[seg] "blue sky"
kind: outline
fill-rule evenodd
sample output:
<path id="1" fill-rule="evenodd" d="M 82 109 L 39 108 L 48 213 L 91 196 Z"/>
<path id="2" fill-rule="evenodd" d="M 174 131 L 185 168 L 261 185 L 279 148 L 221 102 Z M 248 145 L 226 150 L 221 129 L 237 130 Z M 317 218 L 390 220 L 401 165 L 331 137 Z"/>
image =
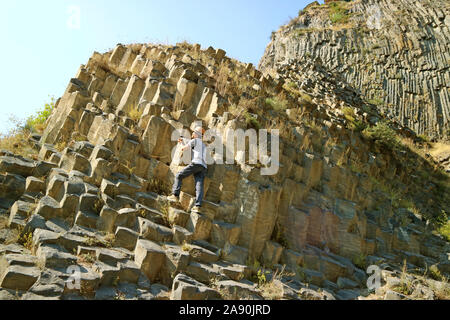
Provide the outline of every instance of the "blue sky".
<path id="1" fill-rule="evenodd" d="M 228 55 L 244 62 L 251 62 L 257 65 L 268 43 L 271 32 L 287 22 L 313 0 L 229 0 L 223 1 L 203 0 L 30 0 L 1 1 L 0 15 L 1 45 L 0 54 L 1 67 L 0 86 L 1 93 L 0 108 L 0 134 L 8 130 L 8 115 L 12 114 L 19 118 L 25 118 L 39 110 L 49 100 L 49 96 L 60 97 L 81 64 L 86 63 L 94 51 L 104 52 L 115 47 L 116 43 L 154 42 L 174 44 L 184 40 L 194 43 L 200 43 L 205 49 L 209 46 L 226 50 Z M 79 11 L 79 26 L 76 18 Z"/>

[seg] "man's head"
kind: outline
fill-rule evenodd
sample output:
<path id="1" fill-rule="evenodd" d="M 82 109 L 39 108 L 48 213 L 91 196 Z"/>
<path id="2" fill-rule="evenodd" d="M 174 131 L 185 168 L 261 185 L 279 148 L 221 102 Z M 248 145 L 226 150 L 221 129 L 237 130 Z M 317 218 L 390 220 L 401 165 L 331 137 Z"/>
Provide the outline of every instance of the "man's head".
<path id="1" fill-rule="evenodd" d="M 201 127 L 196 127 L 193 132 L 192 137 L 196 139 L 202 139 L 205 133 L 205 129 L 204 129 Z"/>

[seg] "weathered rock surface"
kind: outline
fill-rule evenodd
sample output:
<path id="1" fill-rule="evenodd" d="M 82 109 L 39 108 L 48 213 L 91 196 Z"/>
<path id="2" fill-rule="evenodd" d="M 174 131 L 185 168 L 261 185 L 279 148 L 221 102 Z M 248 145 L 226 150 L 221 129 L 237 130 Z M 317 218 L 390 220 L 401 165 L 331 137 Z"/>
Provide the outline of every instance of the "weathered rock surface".
<path id="1" fill-rule="evenodd" d="M 399 269 L 405 259 L 408 268 L 424 270 L 432 264 L 444 275 L 449 273 L 448 242 L 433 232 L 424 220 L 448 209 L 450 193 L 443 180 L 437 181 L 433 167 L 416 153 L 383 148 L 347 127 L 346 118 L 330 99 L 347 99 L 361 121 L 369 125 L 372 118 L 383 119 L 374 107 L 368 117 L 356 106 L 361 100 L 350 86 L 341 92 L 338 85 L 318 86 L 318 94 L 307 103 L 289 92 L 281 76 L 277 79 L 227 57 L 222 50 L 182 44 L 175 46 L 138 44 L 118 47 L 104 54 L 96 53 L 78 70 L 48 121 L 40 143 L 39 161 L 33 161 L 2 152 L 0 158 L 0 254 L 0 288 L 0 296 L 11 297 L 9 291 L 18 289 L 18 298 L 29 299 L 209 299 L 256 299 L 276 297 L 280 299 L 355 299 L 369 294 L 365 289 L 367 265 L 382 263 L 384 268 Z M 240 161 L 246 153 L 241 151 L 234 164 L 210 165 L 205 184 L 205 202 L 199 213 L 190 212 L 195 190 L 193 179 L 186 180 L 178 205 L 167 202 L 170 186 L 181 167 L 172 154 L 172 133 L 177 129 L 192 130 L 192 121 L 201 121 L 205 128 L 215 129 L 223 135 L 229 128 L 280 128 L 280 169 L 273 175 L 261 175 L 268 163 Z M 324 70 L 314 70 L 308 85 L 314 84 L 318 74 L 332 82 L 333 77 Z M 269 102 L 284 95 L 286 108 L 274 108 Z M 398 190 L 404 190 L 399 199 Z"/>

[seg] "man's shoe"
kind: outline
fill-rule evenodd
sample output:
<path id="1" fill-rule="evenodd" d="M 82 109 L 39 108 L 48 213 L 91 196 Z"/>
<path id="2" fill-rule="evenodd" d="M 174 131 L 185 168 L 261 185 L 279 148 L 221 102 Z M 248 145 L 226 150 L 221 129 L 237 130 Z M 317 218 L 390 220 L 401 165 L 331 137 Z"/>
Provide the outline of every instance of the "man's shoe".
<path id="1" fill-rule="evenodd" d="M 201 207 L 197 206 L 194 206 L 191 210 L 191 212 L 198 213 L 202 212 L 201 211 Z"/>
<path id="2" fill-rule="evenodd" d="M 179 202 L 179 198 L 177 196 L 173 195 L 170 196 L 166 199 L 170 202 Z"/>

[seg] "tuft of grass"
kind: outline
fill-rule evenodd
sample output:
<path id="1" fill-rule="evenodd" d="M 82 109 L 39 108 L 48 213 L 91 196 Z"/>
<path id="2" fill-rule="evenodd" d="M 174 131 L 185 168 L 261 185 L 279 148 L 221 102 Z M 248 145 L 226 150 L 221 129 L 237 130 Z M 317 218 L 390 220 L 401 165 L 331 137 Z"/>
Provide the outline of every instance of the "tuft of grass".
<path id="1" fill-rule="evenodd" d="M 350 128 L 351 130 L 356 132 L 360 132 L 364 131 L 367 127 L 366 124 L 359 120 L 353 121 L 355 122 L 350 123 Z"/>
<path id="2" fill-rule="evenodd" d="M 136 169 L 137 168 L 133 166 L 130 161 L 125 161 L 127 162 L 123 164 L 124 168 L 128 171 L 128 176 L 132 176 L 134 173 Z"/>
<path id="3" fill-rule="evenodd" d="M 353 258 L 353 264 L 359 268 L 363 270 L 366 270 L 367 264 L 367 256 L 361 253 L 360 255 Z"/>
<path id="4" fill-rule="evenodd" d="M 261 269 L 258 274 L 260 279 L 259 283 L 258 288 L 262 297 L 268 300 L 281 300 L 283 297 L 283 288 L 280 280 L 282 279 L 284 272 L 284 268 L 279 273 L 278 269 L 272 277 L 271 281 L 267 281 L 265 273 Z"/>
<path id="5" fill-rule="evenodd" d="M 293 90 L 298 90 L 298 87 L 296 83 L 292 81 L 288 81 L 286 84 L 287 88 Z"/>
<path id="6" fill-rule="evenodd" d="M 346 3 L 345 1 L 334 1 L 336 2 L 331 2 L 329 5 L 329 17 L 333 25 L 341 24 L 345 24 L 348 23 L 350 16 L 349 12 L 347 8 Z"/>
<path id="7" fill-rule="evenodd" d="M 441 235 L 448 241 L 450 242 L 450 220 L 447 213 L 446 212 L 442 210 L 440 215 L 436 216 L 434 220 L 438 227 L 436 231 Z"/>
<path id="8" fill-rule="evenodd" d="M 62 142 L 58 142 L 55 146 L 56 149 L 60 152 L 64 151 L 67 147 L 67 145 L 68 145 L 66 141 L 60 141 Z"/>
<path id="9" fill-rule="evenodd" d="M 360 120 L 356 119 L 356 115 L 354 109 L 350 107 L 344 107 L 343 110 L 344 116 L 346 120 L 347 120 L 349 124 L 349 128 L 353 131 L 357 132 L 361 132 L 366 129 L 366 125 Z"/>
<path id="10" fill-rule="evenodd" d="M 78 263 L 82 264 L 81 263 L 89 265 L 93 265 L 96 261 L 97 260 L 94 254 L 90 253 L 88 254 L 83 254 L 78 257 Z"/>
<path id="11" fill-rule="evenodd" d="M 220 288 L 219 284 L 220 280 L 217 276 L 209 280 L 209 285 L 210 287 L 218 292 L 224 300 L 234 300 L 233 297 L 233 295 L 231 294 L 226 290 L 222 288 Z"/>
<path id="12" fill-rule="evenodd" d="M 446 240 L 450 242 L 450 222 L 447 222 L 446 224 L 442 226 L 438 229 L 438 233 L 442 235 Z"/>
<path id="13" fill-rule="evenodd" d="M 384 102 L 383 100 L 378 98 L 376 98 L 368 100 L 369 103 L 374 105 L 379 106 L 383 104 Z"/>
<path id="14" fill-rule="evenodd" d="M 171 193 L 171 189 L 170 185 L 166 182 L 158 178 L 154 177 L 150 179 L 149 184 L 149 189 L 147 189 L 151 192 L 153 192 L 159 195 L 169 196 Z"/>
<path id="15" fill-rule="evenodd" d="M 119 301 L 123 301 L 127 300 L 126 298 L 126 294 L 120 291 L 117 291 L 117 293 L 115 297 L 114 298 L 114 299 Z"/>
<path id="16" fill-rule="evenodd" d="M 189 252 L 193 249 L 192 248 L 186 241 L 184 241 L 182 246 L 182 250 L 185 252 Z"/>
<path id="17" fill-rule="evenodd" d="M 440 285 L 433 283 L 430 284 L 431 288 L 432 289 L 437 300 L 450 300 L 450 286 L 448 282 L 448 279 L 445 278 L 441 283 Z"/>
<path id="18" fill-rule="evenodd" d="M 297 84 L 293 81 L 289 81 L 282 87 L 294 98 L 300 98 L 300 103 L 303 104 L 312 104 L 312 97 L 308 94 L 304 92 L 300 91 L 300 90 Z M 306 53 L 305 56 L 309 56 L 310 58 L 310 53 Z"/>
<path id="19" fill-rule="evenodd" d="M 420 143 L 430 143 L 431 141 L 431 139 L 425 134 L 421 134 L 423 135 L 418 135 L 417 138 Z"/>
<path id="20" fill-rule="evenodd" d="M 243 116 L 244 116 L 245 121 L 248 127 L 253 128 L 253 129 L 258 130 L 261 128 L 261 125 L 257 118 L 253 115 L 247 112 L 244 112 Z"/>
<path id="21" fill-rule="evenodd" d="M 413 282 L 409 279 L 408 275 L 407 264 L 406 260 L 404 260 L 402 272 L 401 279 L 400 283 L 392 288 L 392 290 L 396 292 L 404 295 L 407 296 L 411 295 L 414 291 L 414 286 Z"/>
<path id="22" fill-rule="evenodd" d="M 427 271 L 427 275 L 432 279 L 438 281 L 444 281 L 445 279 L 445 278 L 441 273 L 439 269 L 438 269 L 436 265 L 432 265 Z"/>
<path id="23" fill-rule="evenodd" d="M 113 246 L 114 241 L 115 237 L 114 234 L 108 234 L 102 239 L 97 238 L 93 237 L 86 237 L 84 243 L 86 246 L 93 247 L 112 248 Z"/>
<path id="24" fill-rule="evenodd" d="M 343 111 L 345 117 L 348 121 L 353 122 L 355 121 L 355 112 L 353 108 L 349 107 L 344 107 L 342 111 Z"/>
<path id="25" fill-rule="evenodd" d="M 411 295 L 413 292 L 413 288 L 411 283 L 409 282 L 404 282 L 402 281 L 401 283 L 393 287 L 392 286 L 392 290 L 396 292 L 404 295 L 407 296 Z"/>
<path id="26" fill-rule="evenodd" d="M 267 279 L 266 275 L 270 273 L 267 271 L 262 270 L 264 269 L 260 269 L 257 271 L 257 275 L 258 283 L 260 287 L 266 285 L 267 283 Z"/>
<path id="27" fill-rule="evenodd" d="M 33 247 L 33 236 L 32 232 L 28 232 L 30 233 L 27 233 L 20 235 L 17 242 L 24 247 L 29 250 L 32 251 Z"/>
<path id="28" fill-rule="evenodd" d="M 274 110 L 278 112 L 283 111 L 285 111 L 288 107 L 288 102 L 277 97 L 272 97 L 274 98 L 266 98 L 264 102 Z"/>
<path id="29" fill-rule="evenodd" d="M 1 230 L 5 229 L 7 224 L 8 218 L 6 217 L 0 216 L 0 230 Z"/>
<path id="30" fill-rule="evenodd" d="M 300 95 L 303 102 L 310 104 L 312 103 L 312 98 L 309 94 L 303 93 L 300 94 Z"/>
<path id="31" fill-rule="evenodd" d="M 160 207 L 159 209 L 162 214 L 164 221 L 167 226 L 172 226 L 170 222 L 169 216 L 170 204 L 168 201 L 165 201 Z"/>
<path id="32" fill-rule="evenodd" d="M 368 138 L 374 140 L 374 141 L 392 149 L 397 148 L 400 144 L 398 136 L 396 132 L 385 122 L 380 122 L 375 126 L 366 128 L 363 132 L 363 135 Z"/>
<path id="33" fill-rule="evenodd" d="M 138 106 L 136 105 L 134 105 L 132 109 L 131 109 L 129 113 L 129 117 L 134 121 L 137 122 L 141 119 L 143 112 L 143 110 L 139 110 Z"/>
<path id="34" fill-rule="evenodd" d="M 93 210 L 94 208 L 94 212 L 98 214 L 99 216 L 105 204 L 104 203 L 102 199 L 99 198 L 95 200 Z"/>

